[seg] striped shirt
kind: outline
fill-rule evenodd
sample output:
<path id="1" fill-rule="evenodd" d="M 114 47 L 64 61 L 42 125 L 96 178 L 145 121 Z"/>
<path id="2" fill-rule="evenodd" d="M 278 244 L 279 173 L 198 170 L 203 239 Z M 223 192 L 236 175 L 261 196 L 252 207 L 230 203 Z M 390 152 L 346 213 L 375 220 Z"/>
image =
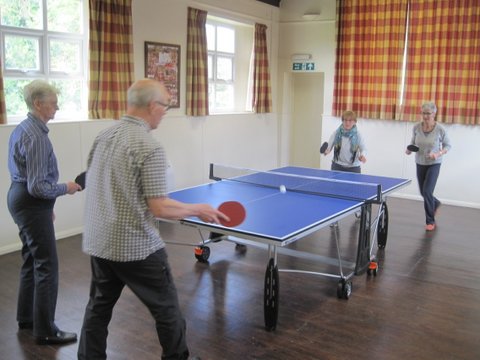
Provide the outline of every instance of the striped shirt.
<path id="1" fill-rule="evenodd" d="M 147 198 L 167 196 L 166 170 L 167 162 L 163 147 L 149 134 L 151 128 L 144 120 L 125 115 L 113 126 L 104 130 L 96 137 L 88 158 L 86 193 L 85 222 L 83 240 L 83 252 L 93 256 L 119 262 L 142 260 L 165 245 L 159 233 L 158 222 L 148 208 Z"/>
<path id="2" fill-rule="evenodd" d="M 49 130 L 45 123 L 28 113 L 27 118 L 17 125 L 10 136 L 9 142 L 8 165 L 11 181 L 21 183 L 27 184 L 28 191 L 33 197 L 45 199 L 54 199 L 67 193 L 67 183 L 58 184 L 59 175 L 56 157 L 48 135 Z"/>

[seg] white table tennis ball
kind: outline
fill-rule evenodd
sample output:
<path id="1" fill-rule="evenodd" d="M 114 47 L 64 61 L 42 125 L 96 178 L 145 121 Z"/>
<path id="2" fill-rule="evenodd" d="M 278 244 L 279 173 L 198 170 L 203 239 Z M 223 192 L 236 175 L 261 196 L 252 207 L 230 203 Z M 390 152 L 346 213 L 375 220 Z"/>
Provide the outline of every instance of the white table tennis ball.
<path id="1" fill-rule="evenodd" d="M 279 189 L 281 193 L 286 193 L 286 187 L 284 185 L 280 185 Z"/>

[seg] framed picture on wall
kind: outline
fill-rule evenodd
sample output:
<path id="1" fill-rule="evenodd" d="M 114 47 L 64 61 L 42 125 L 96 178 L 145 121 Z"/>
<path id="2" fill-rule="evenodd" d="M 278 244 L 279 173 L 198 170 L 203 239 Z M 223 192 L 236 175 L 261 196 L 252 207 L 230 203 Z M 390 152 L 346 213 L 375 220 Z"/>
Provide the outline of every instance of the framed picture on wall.
<path id="1" fill-rule="evenodd" d="M 170 102 L 172 108 L 180 108 L 180 45 L 152 42 L 145 41 L 145 77 L 148 78 L 158 80 L 164 83 L 170 94 L 171 98 Z"/>

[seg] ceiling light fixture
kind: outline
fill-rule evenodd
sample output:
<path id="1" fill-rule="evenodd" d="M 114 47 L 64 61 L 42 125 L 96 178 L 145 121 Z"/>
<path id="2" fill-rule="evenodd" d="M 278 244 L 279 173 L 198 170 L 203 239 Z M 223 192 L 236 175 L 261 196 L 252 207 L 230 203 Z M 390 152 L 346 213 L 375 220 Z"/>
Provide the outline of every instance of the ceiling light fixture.
<path id="1" fill-rule="evenodd" d="M 318 12 L 309 12 L 304 14 L 303 13 L 302 18 L 303 20 L 310 21 L 318 20 L 320 17 L 320 13 Z"/>

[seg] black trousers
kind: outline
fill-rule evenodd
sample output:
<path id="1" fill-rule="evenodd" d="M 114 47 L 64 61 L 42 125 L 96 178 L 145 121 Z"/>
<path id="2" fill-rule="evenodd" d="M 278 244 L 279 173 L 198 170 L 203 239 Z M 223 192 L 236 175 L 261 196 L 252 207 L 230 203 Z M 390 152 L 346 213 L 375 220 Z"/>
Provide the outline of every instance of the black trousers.
<path id="1" fill-rule="evenodd" d="M 346 167 L 332 161 L 331 168 L 331 170 L 338 171 L 342 171 L 356 173 L 361 173 L 361 168 L 360 166 Z"/>
<path id="2" fill-rule="evenodd" d="M 108 328 L 114 306 L 119 298 L 125 285 L 147 306 L 155 321 L 158 338 L 163 350 L 162 359 L 188 359 L 189 353 L 186 343 L 186 324 L 179 307 L 177 292 L 173 280 L 165 249 L 161 249 L 149 256 L 145 260 L 126 262 L 115 262 L 91 256 L 91 267 L 92 275 L 89 301 L 86 308 L 78 350 L 78 359 L 85 360 L 91 360 L 106 359 L 106 352 Z"/>
<path id="3" fill-rule="evenodd" d="M 10 187 L 7 197 L 7 204 L 11 215 L 19 230 L 19 235 L 22 242 L 22 253 L 23 262 L 20 273 L 20 280 L 17 309 L 17 322 L 33 322 L 34 327 L 33 332 L 35 336 L 51 336 L 58 330 L 54 322 L 58 291 L 58 261 L 53 220 L 53 208 L 56 200 L 39 199 L 31 196 L 28 192 L 26 184 L 13 182 Z"/>

